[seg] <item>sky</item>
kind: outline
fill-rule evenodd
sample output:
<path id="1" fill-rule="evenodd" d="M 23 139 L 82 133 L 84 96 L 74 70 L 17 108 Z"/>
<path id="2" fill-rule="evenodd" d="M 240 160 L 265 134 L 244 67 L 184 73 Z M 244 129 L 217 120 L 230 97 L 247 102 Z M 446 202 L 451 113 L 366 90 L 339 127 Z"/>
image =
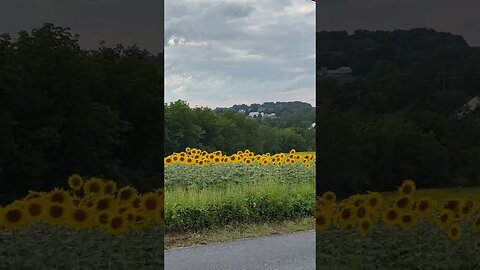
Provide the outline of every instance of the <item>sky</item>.
<path id="1" fill-rule="evenodd" d="M 202 106 L 211 108 L 232 106 L 236 104 L 246 104 L 282 101 L 303 101 L 315 105 L 315 3 L 305 0 L 165 0 L 165 102 L 171 102 L 180 99 L 188 102 L 191 107 Z"/>
<path id="2" fill-rule="evenodd" d="M 106 41 L 105 46 L 113 46 L 120 43 L 126 46 L 131 46 L 135 44 L 141 49 L 145 49 L 155 55 L 163 50 L 163 20 L 164 8 L 163 1 L 156 0 L 37 0 L 0 0 L 0 33 L 9 33 L 13 36 L 21 30 L 31 31 L 32 29 L 41 27 L 43 23 L 50 22 L 58 26 L 71 28 L 71 33 L 80 35 L 80 44 L 82 49 L 97 49 L 101 40 Z"/>
<path id="3" fill-rule="evenodd" d="M 317 0 L 317 14 L 316 19 L 317 31 L 324 30 L 346 30 L 350 33 L 357 29 L 374 30 L 383 30 L 410 29 L 420 27 L 431 28 L 439 31 L 462 35 L 470 46 L 480 46 L 480 1 L 476 0 L 360 0 Z"/>

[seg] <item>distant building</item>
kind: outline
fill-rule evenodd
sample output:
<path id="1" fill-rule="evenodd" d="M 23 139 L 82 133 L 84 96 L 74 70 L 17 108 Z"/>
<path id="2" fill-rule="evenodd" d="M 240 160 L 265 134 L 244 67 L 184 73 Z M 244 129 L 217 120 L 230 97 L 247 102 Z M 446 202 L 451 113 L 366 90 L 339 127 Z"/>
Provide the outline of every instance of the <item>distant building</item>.
<path id="1" fill-rule="evenodd" d="M 248 116 L 249 117 L 254 118 L 255 117 L 259 117 L 259 112 L 250 112 Z"/>

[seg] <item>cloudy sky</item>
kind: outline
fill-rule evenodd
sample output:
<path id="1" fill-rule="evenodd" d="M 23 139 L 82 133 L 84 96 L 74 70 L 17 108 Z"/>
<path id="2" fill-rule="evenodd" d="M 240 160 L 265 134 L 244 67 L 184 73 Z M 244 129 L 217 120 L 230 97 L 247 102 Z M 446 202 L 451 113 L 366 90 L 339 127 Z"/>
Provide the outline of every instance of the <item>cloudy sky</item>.
<path id="1" fill-rule="evenodd" d="M 191 106 L 228 107 L 237 104 L 261 103 L 267 101 L 302 101 L 314 104 L 315 98 L 315 4 L 306 0 L 165 0 L 165 98 L 168 103 L 179 99 L 186 100 Z"/>
<path id="2" fill-rule="evenodd" d="M 480 10 L 480 1 L 476 0 L 361 0 L 317 0 L 317 14 L 316 18 L 317 26 L 317 30 L 346 30 L 352 32 L 357 29 L 382 30 L 409 29 L 419 27 L 433 28 L 438 31 L 449 32 L 456 34 L 462 35 L 471 46 L 480 46 L 480 16 L 478 15 Z"/>
<path id="3" fill-rule="evenodd" d="M 159 0 L 40 0 L 0 0 L 0 33 L 6 33 L 15 34 L 22 30 L 30 31 L 41 26 L 44 22 L 50 22 L 63 27 L 71 27 L 71 32 L 80 34 L 80 44 L 83 49 L 96 49 L 102 39 L 108 47 L 120 43 L 127 46 L 137 44 L 141 49 L 146 49 L 155 55 L 163 50 L 163 1 Z"/>

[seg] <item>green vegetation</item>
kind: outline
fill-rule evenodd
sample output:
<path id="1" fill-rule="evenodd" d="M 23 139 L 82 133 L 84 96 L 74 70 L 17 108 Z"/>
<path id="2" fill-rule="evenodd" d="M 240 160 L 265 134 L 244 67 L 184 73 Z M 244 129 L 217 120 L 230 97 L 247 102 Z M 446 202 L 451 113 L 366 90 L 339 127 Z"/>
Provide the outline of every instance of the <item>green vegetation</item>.
<path id="1" fill-rule="evenodd" d="M 100 229 L 94 229 L 76 232 L 60 226 L 56 227 L 38 223 L 18 231 L 10 232 L 5 231 L 0 233 L 0 259 L 2 269 L 22 269 L 26 270 L 43 269 L 73 269 L 77 270 L 84 269 L 164 269 L 164 256 L 163 227 L 153 226 L 145 231 L 133 231 L 121 235 L 113 236 Z"/>
<path id="2" fill-rule="evenodd" d="M 233 223 L 276 221 L 280 221 L 302 217 L 313 216 L 315 205 L 315 184 L 312 178 L 310 183 L 299 183 L 281 184 L 275 181 L 265 181 L 254 184 L 232 185 L 225 187 L 214 187 L 203 189 L 186 190 L 182 188 L 167 189 L 165 200 L 165 222 L 167 231 L 192 231 L 206 228 L 219 227 Z"/>
<path id="3" fill-rule="evenodd" d="M 303 217 L 296 219 L 283 221 L 279 222 L 275 221 L 271 222 L 245 223 L 231 224 L 227 224 L 221 227 L 217 227 L 208 229 L 204 229 L 193 232 L 170 232 L 165 235 L 165 249 L 169 249 L 181 247 L 191 247 L 191 246 L 230 241 L 249 238 L 292 233 L 296 232 L 313 230 L 315 222 L 313 217 Z"/>
<path id="4" fill-rule="evenodd" d="M 317 32 L 317 69 L 324 66 L 332 70 L 346 65 L 354 70 L 350 80 L 318 76 L 317 81 L 317 157 L 320 168 L 318 172 L 320 181 L 317 186 L 318 195 L 327 190 L 333 190 L 341 197 L 368 190 L 385 191 L 396 185 L 402 179 L 414 179 L 420 188 L 456 187 L 480 186 L 480 127 L 477 111 L 462 120 L 450 118 L 453 112 L 480 92 L 480 48 L 470 47 L 461 36 L 424 29 L 392 31 L 369 31 L 359 30 L 350 35 L 345 32 Z"/>
<path id="5" fill-rule="evenodd" d="M 190 108 L 186 102 L 181 100 L 165 105 L 165 155 L 182 151 L 189 146 L 194 146 L 209 151 L 220 150 L 228 154 L 236 153 L 237 149 L 248 149 L 260 153 L 272 152 L 270 153 L 288 152 L 292 148 L 298 151 L 315 151 L 315 129 L 308 129 L 308 124 L 296 125 L 303 122 L 297 118 L 302 116 L 311 126 L 311 116 L 315 110 L 308 106 L 309 114 L 303 114 L 304 106 L 300 106 L 299 110 L 293 109 L 296 113 L 286 113 L 285 117 L 279 116 L 278 120 L 265 120 L 249 118 L 243 113 L 231 110 L 220 110 L 216 113 L 210 108 Z M 294 103 L 282 105 L 286 108 L 296 108 Z"/>

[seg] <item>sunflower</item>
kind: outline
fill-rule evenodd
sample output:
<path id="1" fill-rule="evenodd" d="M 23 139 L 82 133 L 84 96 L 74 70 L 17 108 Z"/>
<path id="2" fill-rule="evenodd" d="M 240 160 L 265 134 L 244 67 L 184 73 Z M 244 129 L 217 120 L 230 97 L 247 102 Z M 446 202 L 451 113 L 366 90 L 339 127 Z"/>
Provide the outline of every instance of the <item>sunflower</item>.
<path id="1" fill-rule="evenodd" d="M 84 180 L 80 175 L 76 174 L 72 174 L 68 179 L 68 184 L 71 189 L 76 190 L 81 190 L 82 187 L 84 183 Z"/>
<path id="2" fill-rule="evenodd" d="M 439 227 L 444 229 L 448 228 L 453 221 L 454 217 L 454 213 L 452 211 L 448 210 L 442 210 L 437 220 L 437 223 Z"/>
<path id="3" fill-rule="evenodd" d="M 419 218 L 426 218 L 430 216 L 433 212 L 435 209 L 435 201 L 434 201 L 429 197 L 425 197 L 418 199 L 416 202 L 417 208 L 416 206 L 415 213 L 417 214 Z"/>
<path id="4" fill-rule="evenodd" d="M 61 189 L 55 188 L 54 190 L 50 192 L 46 195 L 47 199 L 50 203 L 65 204 L 72 203 L 73 199 L 70 193 L 67 191 L 63 189 Z"/>
<path id="5" fill-rule="evenodd" d="M 106 228 L 108 225 L 111 219 L 111 215 L 110 212 L 103 211 L 105 212 L 96 213 L 96 214 L 94 217 L 95 222 L 94 224 L 100 227 Z"/>
<path id="6" fill-rule="evenodd" d="M 27 215 L 23 209 L 18 205 L 10 205 L 6 207 L 0 212 L 1 216 L 0 221 L 0 227 L 3 227 L 9 230 L 16 230 L 20 229 L 28 223 L 27 219 Z"/>
<path id="7" fill-rule="evenodd" d="M 415 215 L 414 215 L 411 213 L 402 213 L 399 218 L 398 221 L 399 226 L 404 229 L 408 229 L 410 228 L 415 224 L 416 220 Z"/>
<path id="8" fill-rule="evenodd" d="M 57 225 L 65 223 L 65 217 L 67 217 L 69 208 L 68 205 L 66 205 L 55 203 L 48 202 L 47 204 L 46 202 L 45 215 L 45 219 L 48 223 Z"/>
<path id="9" fill-rule="evenodd" d="M 398 197 L 394 202 L 394 208 L 395 208 L 400 211 L 407 211 L 410 209 L 411 209 L 413 201 L 412 197 L 403 195 L 405 196 Z"/>
<path id="10" fill-rule="evenodd" d="M 458 223 L 453 223 L 448 229 L 448 236 L 451 240 L 456 241 L 460 239 L 462 235 L 462 230 Z"/>
<path id="11" fill-rule="evenodd" d="M 109 211 L 118 211 L 118 208 L 113 196 L 111 195 L 103 195 L 105 196 L 97 197 L 95 200 L 94 205 L 94 209 L 96 212 Z"/>
<path id="12" fill-rule="evenodd" d="M 112 216 L 108 223 L 107 227 L 106 225 L 107 232 L 111 234 L 118 234 L 126 232 L 128 229 L 127 220 L 125 216 L 125 215 L 118 214 L 113 216 Z"/>
<path id="13" fill-rule="evenodd" d="M 102 179 L 94 177 L 92 177 L 85 183 L 83 187 L 85 194 L 94 194 L 92 195 L 100 194 L 103 188 L 103 184 L 104 184 Z"/>
<path id="14" fill-rule="evenodd" d="M 93 215 L 90 209 L 84 206 L 75 206 L 69 211 L 67 219 L 68 219 L 68 223 L 70 227 L 76 230 L 86 229 L 87 228 L 93 226 Z"/>
<path id="15" fill-rule="evenodd" d="M 336 201 L 336 197 L 335 193 L 331 191 L 326 191 L 328 192 L 323 193 L 322 198 L 329 202 L 333 202 L 332 203 Z"/>
<path id="16" fill-rule="evenodd" d="M 368 218 L 366 218 L 359 221 L 358 222 L 358 230 L 360 234 L 364 236 L 368 234 L 372 231 L 374 226 L 374 222 Z"/>
<path id="17" fill-rule="evenodd" d="M 148 192 L 150 193 L 145 193 L 141 198 L 141 211 L 151 220 L 157 220 L 156 213 L 159 212 L 159 208 L 161 205 L 160 201 L 160 197 L 154 192 Z"/>
<path id="18" fill-rule="evenodd" d="M 171 156 L 167 156 L 169 157 L 164 158 L 164 165 L 171 165 L 174 161 L 172 157 Z"/>
<path id="19" fill-rule="evenodd" d="M 120 189 L 117 194 L 117 199 L 118 199 L 120 203 L 129 203 L 138 193 L 136 189 L 130 186 L 127 186 Z"/>
<path id="20" fill-rule="evenodd" d="M 383 197 L 380 193 L 376 192 L 373 192 L 369 194 L 366 196 L 365 202 L 366 200 L 365 206 L 370 209 L 374 210 L 378 210 L 383 204 Z"/>
<path id="21" fill-rule="evenodd" d="M 398 224 L 400 215 L 399 211 L 395 208 L 391 208 L 383 212 L 383 220 L 386 225 L 391 226 Z"/>
<path id="22" fill-rule="evenodd" d="M 415 183 L 411 180 L 404 180 L 402 184 L 399 188 L 398 192 L 400 195 L 407 196 L 411 196 L 415 193 L 416 187 Z"/>
<path id="23" fill-rule="evenodd" d="M 369 212 L 365 206 L 362 205 L 358 207 L 354 210 L 354 216 L 356 220 L 361 220 L 369 216 Z"/>
<path id="24" fill-rule="evenodd" d="M 102 189 L 102 193 L 103 195 L 107 195 L 114 194 L 117 190 L 117 185 L 113 180 L 109 180 L 105 182 Z"/>
<path id="25" fill-rule="evenodd" d="M 329 229 L 332 223 L 333 216 L 331 212 L 329 211 L 316 211 L 316 231 L 324 231 Z"/>
<path id="26" fill-rule="evenodd" d="M 28 218 L 28 220 L 35 221 L 40 221 L 43 219 L 45 212 L 45 208 L 44 203 L 45 205 L 45 200 L 40 198 L 37 198 L 26 201 L 25 206 L 26 213 Z"/>

